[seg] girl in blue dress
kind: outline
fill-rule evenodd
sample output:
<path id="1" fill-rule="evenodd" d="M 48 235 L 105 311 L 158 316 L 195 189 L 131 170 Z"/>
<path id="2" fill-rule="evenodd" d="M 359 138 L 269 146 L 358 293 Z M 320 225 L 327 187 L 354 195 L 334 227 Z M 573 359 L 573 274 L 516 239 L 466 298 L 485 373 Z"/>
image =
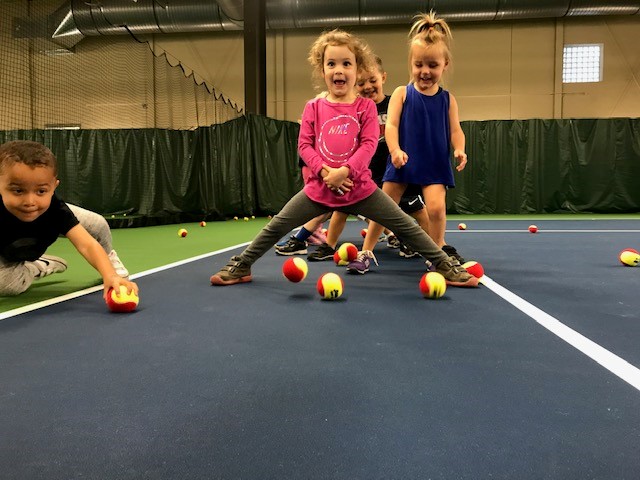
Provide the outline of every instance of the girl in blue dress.
<path id="1" fill-rule="evenodd" d="M 429 218 L 429 235 L 447 254 L 460 258 L 455 249 L 445 243 L 446 217 L 446 190 L 455 186 L 451 161 L 451 149 L 455 158 L 457 171 L 462 171 L 468 161 L 465 151 L 465 136 L 460 124 L 457 101 L 452 94 L 440 86 L 440 82 L 450 63 L 451 57 L 450 49 L 452 34 L 446 22 L 432 12 L 418 16 L 409 33 L 411 82 L 407 85 L 396 88 L 390 99 L 385 130 L 385 137 L 390 154 L 383 180 L 382 190 L 398 203 L 409 184 L 421 184 Z M 372 251 L 383 227 L 378 224 L 370 223 L 362 251 Z"/>

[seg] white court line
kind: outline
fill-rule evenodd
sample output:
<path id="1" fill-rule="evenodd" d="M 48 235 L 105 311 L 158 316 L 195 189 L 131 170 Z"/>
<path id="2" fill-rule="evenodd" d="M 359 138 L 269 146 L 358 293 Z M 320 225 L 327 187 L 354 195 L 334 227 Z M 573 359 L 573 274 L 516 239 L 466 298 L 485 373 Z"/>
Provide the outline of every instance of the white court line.
<path id="1" fill-rule="evenodd" d="M 0 313 L 0 321 L 12 317 L 39 309 L 96 292 L 103 289 L 102 285 L 92 287 L 35 303 Z M 248 245 L 248 242 L 240 244 L 179 261 L 141 272 L 133 274 L 130 277 L 132 280 L 192 262 Z"/>
<path id="2" fill-rule="evenodd" d="M 640 369 L 597 344 L 559 321 L 555 318 L 536 307 L 500 285 L 485 275 L 481 280 L 482 284 L 499 296 L 569 344 L 589 357 L 614 374 L 640 391 Z"/>

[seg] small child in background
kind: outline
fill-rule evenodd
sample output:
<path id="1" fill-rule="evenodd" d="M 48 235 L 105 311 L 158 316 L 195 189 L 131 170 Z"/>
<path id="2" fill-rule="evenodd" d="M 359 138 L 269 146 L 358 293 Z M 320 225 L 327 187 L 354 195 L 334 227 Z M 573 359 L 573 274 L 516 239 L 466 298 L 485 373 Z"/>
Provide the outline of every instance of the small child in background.
<path id="1" fill-rule="evenodd" d="M 369 163 L 378 143 L 379 129 L 375 104 L 371 100 L 356 96 L 355 87 L 357 74 L 371 69 L 373 62 L 368 48 L 359 38 L 338 29 L 321 34 L 311 47 L 309 59 L 316 75 L 324 81 L 328 92 L 327 98 L 317 98 L 307 102 L 303 114 L 297 148 L 311 175 L 303 187 L 262 230 L 243 252 L 231 258 L 227 264 L 210 278 L 211 285 L 222 286 L 252 281 L 251 266 L 285 234 L 295 227 L 322 214 L 337 210 L 346 214 L 361 214 L 391 228 L 424 257 L 433 261 L 436 270 L 444 276 L 448 284 L 465 287 L 476 287 L 479 281 L 472 276 L 453 258 L 446 255 L 417 224 L 377 187 L 371 178 Z"/>
<path id="2" fill-rule="evenodd" d="M 440 86 L 440 82 L 450 63 L 452 34 L 447 23 L 432 12 L 420 15 L 411 27 L 409 52 L 411 79 L 408 85 L 396 88 L 390 99 L 385 134 L 390 156 L 383 179 L 383 191 L 398 203 L 409 184 L 421 184 L 429 220 L 429 235 L 449 255 L 463 261 L 455 248 L 445 243 L 446 217 L 446 190 L 455 186 L 450 160 L 451 150 L 457 163 L 456 170 L 462 171 L 468 161 L 465 151 L 465 136 L 460 125 L 457 102 L 454 96 Z M 365 259 L 374 259 L 372 250 L 383 227 L 379 225 L 371 224 L 362 249 L 365 253 Z"/>
<path id="3" fill-rule="evenodd" d="M 54 193 L 58 185 L 56 158 L 48 148 L 37 142 L 19 140 L 6 143 L 0 146 L 0 232 L 0 296 L 15 296 L 27 290 L 33 281 L 51 274 L 63 272 L 67 269 L 66 261 L 58 257 L 45 254 L 46 250 L 61 235 L 66 236 L 80 253 L 101 275 L 104 283 L 104 297 L 111 286 L 117 291 L 122 284 L 129 291 L 139 292 L 137 285 L 127 280 L 128 273 L 111 244 L 111 232 L 105 219 L 99 215 L 76 206 L 64 204 Z"/>

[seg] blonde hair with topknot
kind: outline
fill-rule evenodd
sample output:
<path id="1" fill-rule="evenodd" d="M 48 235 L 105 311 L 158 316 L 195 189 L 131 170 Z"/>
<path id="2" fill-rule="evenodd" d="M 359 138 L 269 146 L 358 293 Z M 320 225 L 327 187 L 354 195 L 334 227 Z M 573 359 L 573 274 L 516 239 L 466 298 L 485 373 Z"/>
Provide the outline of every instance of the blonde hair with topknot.
<path id="1" fill-rule="evenodd" d="M 424 13 L 414 16 L 414 22 L 409 33 L 409 46 L 416 44 L 420 44 L 428 46 L 441 44 L 447 63 L 452 60 L 451 48 L 453 37 L 450 28 L 444 19 L 438 17 L 433 10 L 428 13 Z M 411 49 L 409 49 L 409 61 L 411 64 Z"/>

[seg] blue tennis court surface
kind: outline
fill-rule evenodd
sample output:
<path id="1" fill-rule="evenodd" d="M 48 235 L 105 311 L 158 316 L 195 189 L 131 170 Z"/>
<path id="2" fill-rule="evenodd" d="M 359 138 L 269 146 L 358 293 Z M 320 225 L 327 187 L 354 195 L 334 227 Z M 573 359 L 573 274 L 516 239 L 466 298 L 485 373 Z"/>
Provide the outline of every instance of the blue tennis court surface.
<path id="1" fill-rule="evenodd" d="M 467 231 L 450 230 L 446 239 L 468 259 L 482 262 L 489 280 L 478 289 L 449 288 L 441 300 L 428 300 L 421 297 L 417 284 L 425 269 L 420 258 L 404 259 L 381 242 L 375 251 L 380 265 L 364 276 L 348 274 L 331 262 L 309 263 L 309 277 L 299 285 L 287 282 L 279 271 L 285 258 L 269 252 L 253 266 L 254 282 L 228 287 L 210 287 L 208 279 L 237 249 L 140 277 L 141 306 L 133 315 L 109 314 L 98 292 L 0 321 L 0 461 L 3 479 L 176 479 L 302 478 L 307 479 L 637 479 L 640 468 L 640 322 L 639 309 L 640 269 L 618 265 L 619 250 L 640 245 L 640 221 L 537 221 L 539 234 L 528 233 L 529 221 L 469 221 Z M 328 270 L 342 275 L 346 292 L 338 301 L 322 301 L 314 289 L 317 277 Z M 360 222 L 349 222 L 342 240 L 361 245 Z"/>

